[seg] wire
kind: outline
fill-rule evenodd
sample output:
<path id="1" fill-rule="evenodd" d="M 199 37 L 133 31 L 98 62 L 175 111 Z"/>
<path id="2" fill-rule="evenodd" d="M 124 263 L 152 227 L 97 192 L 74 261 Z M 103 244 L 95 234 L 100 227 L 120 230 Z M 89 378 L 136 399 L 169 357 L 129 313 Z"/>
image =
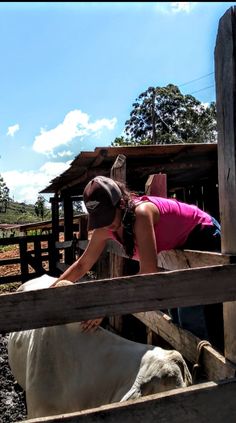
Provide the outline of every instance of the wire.
<path id="1" fill-rule="evenodd" d="M 201 89 L 191 92 L 189 95 L 202 91 L 213 87 L 216 85 L 214 84 L 211 85 L 207 87 L 205 87 Z"/>
<path id="2" fill-rule="evenodd" d="M 207 74 L 193 80 L 187 82 L 180 85 L 178 86 L 180 87 L 191 83 L 202 79 L 213 74 L 214 74 L 214 72 L 210 72 L 212 73 Z"/>

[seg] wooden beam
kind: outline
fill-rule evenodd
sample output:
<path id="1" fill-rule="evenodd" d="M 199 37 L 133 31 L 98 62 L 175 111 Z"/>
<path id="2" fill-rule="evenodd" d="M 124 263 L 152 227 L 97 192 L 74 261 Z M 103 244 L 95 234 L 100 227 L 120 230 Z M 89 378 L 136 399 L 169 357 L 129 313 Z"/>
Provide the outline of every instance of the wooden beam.
<path id="1" fill-rule="evenodd" d="M 123 154 L 119 154 L 116 159 L 111 169 L 110 176 L 113 179 L 125 184 L 126 182 L 126 158 Z M 110 277 L 114 278 L 115 277 L 123 276 L 124 263 L 124 259 L 121 255 L 114 252 L 110 252 L 109 259 Z M 109 319 L 110 324 L 118 333 L 122 333 L 122 316 L 111 316 Z"/>
<path id="2" fill-rule="evenodd" d="M 168 423 L 172 422 L 177 423 L 202 423 L 206 422 L 215 423 L 220 423 L 224 422 L 231 423 L 235 423 L 236 419 L 236 404 L 235 400 L 236 380 L 226 381 L 219 383 L 209 382 L 184 388 L 169 391 L 140 398 L 141 399 L 127 401 L 123 403 L 115 403 L 88 410 L 81 411 L 81 412 L 41 418 L 29 419 L 24 423 L 55 423 L 59 422 L 82 423 L 118 423 L 122 422 L 129 423 L 140 422 L 151 423 L 155 422 L 162 423 Z"/>
<path id="3" fill-rule="evenodd" d="M 167 198 L 167 176 L 168 175 L 159 173 L 160 174 L 154 174 L 150 175 L 145 185 L 145 193 L 146 195 L 163 197 Z M 156 343 L 154 341 L 154 330 L 153 332 L 150 326 L 151 325 L 146 325 L 147 339 L 147 343 L 150 344 Z M 158 267 L 159 260 L 157 256 L 157 265 Z"/>
<path id="4" fill-rule="evenodd" d="M 63 199 L 64 209 L 64 237 L 65 241 L 70 241 L 73 237 L 73 204 L 72 199 L 70 195 L 65 195 Z M 72 264 L 74 260 L 72 247 L 64 250 L 64 257 L 65 264 Z"/>
<path id="5" fill-rule="evenodd" d="M 99 280 L 79 283 L 70 286 L 25 292 L 17 292 L 6 294 L 0 296 L 0 332 L 7 331 L 21 330 L 39 327 L 55 325 L 100 317 L 154 310 L 193 305 L 217 303 L 221 301 L 236 301 L 236 265 L 228 265 L 163 272 L 145 275 L 126 276 L 119 278 Z"/>
<path id="6" fill-rule="evenodd" d="M 219 190 L 220 213 L 222 229 L 222 252 L 227 253 L 236 254 L 236 149 L 236 75 L 235 71 L 236 63 L 235 53 L 236 45 L 236 8 L 232 7 L 220 18 L 215 50 L 216 99 L 218 135 L 218 168 Z M 225 347 L 225 356 L 236 363 L 236 303 L 224 304 L 224 325 Z"/>
<path id="7" fill-rule="evenodd" d="M 236 256 L 228 254 L 224 254 L 212 252 L 192 250 L 170 250 L 158 253 L 158 266 L 163 268 L 167 270 L 173 270 L 191 268 L 228 264 L 232 263 L 236 263 Z"/>
<path id="8" fill-rule="evenodd" d="M 167 270 L 175 270 L 180 269 L 201 267 L 236 263 L 236 255 L 218 253 L 212 252 L 192 250 L 170 250 L 158 253 L 158 266 Z M 122 255 L 123 257 L 127 257 L 122 246 L 118 242 L 111 240 L 109 240 L 106 245 L 107 251 Z M 89 241 L 78 241 L 79 248 L 85 249 Z"/>
<path id="9" fill-rule="evenodd" d="M 186 359 L 192 363 L 197 363 L 198 361 L 202 371 L 206 374 L 207 379 L 213 381 L 217 381 L 236 376 L 236 366 L 231 363 L 211 346 L 207 345 L 203 346 L 202 349 L 201 355 L 198 359 L 199 354 L 198 350 L 201 340 L 190 332 L 179 327 L 172 323 L 171 318 L 166 314 L 160 311 L 154 311 L 150 312 L 143 312 L 133 314 L 137 318 L 154 332 L 171 345 L 175 349 L 179 351 Z"/>

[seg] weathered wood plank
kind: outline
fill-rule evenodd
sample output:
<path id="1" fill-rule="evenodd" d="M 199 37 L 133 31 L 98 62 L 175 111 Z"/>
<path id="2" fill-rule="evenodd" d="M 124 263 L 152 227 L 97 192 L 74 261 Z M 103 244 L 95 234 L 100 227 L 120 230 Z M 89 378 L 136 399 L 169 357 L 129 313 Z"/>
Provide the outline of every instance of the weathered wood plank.
<path id="1" fill-rule="evenodd" d="M 168 175 L 159 173 L 160 174 L 156 174 L 150 175 L 145 185 L 145 194 L 148 195 L 158 196 L 167 198 L 167 176 Z M 146 325 L 147 339 L 147 344 L 151 344 L 155 343 L 154 338 L 154 333 L 149 325 Z M 159 269 L 164 267 L 163 265 L 159 266 L 159 265 L 160 261 L 158 257 L 157 258 L 157 265 Z M 165 267 L 165 269 L 169 269 Z"/>
<path id="2" fill-rule="evenodd" d="M 20 262 L 20 257 L 16 258 L 15 256 L 15 258 L 5 259 L 0 259 L 0 267 L 2 266 L 14 264 L 19 264 Z M 1 274 L 1 269 L 0 271 L 0 276 Z"/>
<path id="3" fill-rule="evenodd" d="M 22 236 L 16 237 L 0 238 L 0 245 L 15 245 L 19 244 L 21 240 L 26 238 L 27 239 L 27 243 L 32 243 L 36 240 L 34 239 L 38 239 L 41 241 L 48 241 L 49 238 L 51 238 L 51 235 L 34 235 L 30 236 L 26 236 L 28 237 Z"/>
<path id="4" fill-rule="evenodd" d="M 221 18 L 219 23 L 215 51 L 216 100 L 218 135 L 218 171 L 220 212 L 222 231 L 222 252 L 236 254 L 236 149 L 236 95 L 235 91 L 236 77 L 235 71 L 236 61 L 235 57 L 236 41 L 236 7 L 231 7 Z M 228 358 L 236 363 L 236 304 L 224 304 L 224 311 L 225 354 Z"/>
<path id="5" fill-rule="evenodd" d="M 228 264 L 232 263 L 236 263 L 236 256 L 228 254 L 224 254 L 213 252 L 202 251 L 192 250 L 170 250 L 158 253 L 158 265 L 163 268 L 167 270 L 172 270 L 210 266 Z"/>
<path id="6" fill-rule="evenodd" d="M 0 331 L 9 331 L 55 325 L 62 323 L 91 319 L 98 317 L 140 312 L 171 308 L 181 306 L 216 303 L 223 301 L 231 301 L 236 299 L 236 265 L 230 265 L 172 271 L 153 274 L 129 276 L 113 279 L 108 279 L 78 283 L 71 286 L 18 293 L 3 294 L 0 298 Z"/>
<path id="7" fill-rule="evenodd" d="M 21 261 L 20 257 L 13 257 L 15 258 L 4 259 L 0 259 L 0 276 L 1 274 L 1 266 L 3 266 L 15 264 L 19 264 Z M 37 259 L 38 262 L 47 261 L 49 259 L 49 255 L 48 254 L 44 254 L 46 255 L 43 255 L 38 258 Z M 47 249 L 42 249 L 41 252 L 46 252 L 49 250 Z M 30 251 L 31 254 L 35 252 L 31 250 Z"/>
<path id="8" fill-rule="evenodd" d="M 126 158 L 123 154 L 119 154 L 116 159 L 111 169 L 110 176 L 112 179 L 116 180 L 125 184 L 126 182 Z M 114 253 L 110 252 L 109 258 L 110 260 L 109 264 L 110 274 L 111 279 L 115 277 L 123 276 L 124 262 L 124 258 L 119 254 Z M 122 330 L 122 316 L 111 316 L 109 319 L 110 325 L 120 334 Z"/>
<path id="9" fill-rule="evenodd" d="M 27 264 L 28 264 L 36 271 L 38 275 L 46 273 L 45 272 L 45 270 L 42 265 L 42 260 L 41 256 L 40 259 L 36 257 L 34 257 L 31 253 L 31 251 L 27 251 L 25 257 L 21 258 L 21 264 L 23 259 L 27 260 Z M 29 278 L 30 277 L 26 278 L 29 279 Z M 22 269 L 22 266 L 21 267 Z"/>
<path id="10" fill-rule="evenodd" d="M 27 241 L 26 237 L 22 237 L 19 244 L 20 256 L 21 261 L 20 262 L 21 272 L 22 280 L 23 282 L 27 280 L 28 279 L 29 269 L 28 263 L 27 246 Z"/>
<path id="11" fill-rule="evenodd" d="M 65 192 L 63 196 L 64 214 L 64 237 L 65 241 L 69 241 L 74 238 L 73 237 L 73 202 L 72 198 L 69 193 Z M 64 260 L 65 264 L 72 264 L 74 260 L 73 248 L 66 248 L 64 252 Z"/>
<path id="12" fill-rule="evenodd" d="M 4 284 L 18 282 L 22 282 L 22 278 L 21 274 L 16 274 L 18 275 L 1 276 L 0 279 L 0 284 Z"/>
<path id="13" fill-rule="evenodd" d="M 212 252 L 192 250 L 179 250 L 175 250 L 163 251 L 158 254 L 158 266 L 167 270 L 175 270 L 180 269 L 219 265 L 230 264 L 236 263 L 236 255 L 218 253 Z M 106 251 L 113 252 L 122 256 L 127 257 L 121 244 L 112 240 L 108 240 L 106 246 Z M 85 249 L 89 241 L 85 240 L 77 243 L 81 249 Z"/>
<path id="14" fill-rule="evenodd" d="M 58 249 L 71 248 L 73 244 L 73 240 L 67 240 L 69 241 L 64 241 L 62 242 L 58 241 L 55 243 L 55 247 Z"/>
<path id="15" fill-rule="evenodd" d="M 145 191 L 146 195 L 153 195 L 161 197 L 167 197 L 167 175 L 162 173 L 158 173 L 160 174 L 154 174 L 150 175 L 145 185 Z"/>
<path id="16" fill-rule="evenodd" d="M 184 357 L 192 363 L 198 363 L 198 347 L 200 344 L 201 340 L 190 332 L 182 329 L 173 324 L 170 317 L 161 311 L 154 311 L 152 312 L 147 312 L 135 313 L 134 316 L 140 320 L 154 332 L 160 336 L 170 344 L 175 349 L 184 355 Z M 236 373 L 236 366 L 228 361 L 218 352 L 210 346 L 203 346 L 199 364 L 201 365 L 202 369 L 206 374 L 208 380 L 215 381 L 223 380 L 223 379 L 235 377 Z"/>
<path id="17" fill-rule="evenodd" d="M 24 423 L 52 423 L 56 422 L 85 423 L 118 423 L 122 422 L 129 423 L 151 423 L 155 422 L 162 423 L 220 423 L 224 422 L 231 423 L 235 423 L 236 419 L 236 404 L 235 400 L 236 380 L 218 383 L 210 382 L 197 385 L 186 388 L 178 389 L 141 398 L 137 400 L 129 401 L 122 403 L 117 403 L 75 413 L 61 415 L 43 418 L 29 419 Z"/>

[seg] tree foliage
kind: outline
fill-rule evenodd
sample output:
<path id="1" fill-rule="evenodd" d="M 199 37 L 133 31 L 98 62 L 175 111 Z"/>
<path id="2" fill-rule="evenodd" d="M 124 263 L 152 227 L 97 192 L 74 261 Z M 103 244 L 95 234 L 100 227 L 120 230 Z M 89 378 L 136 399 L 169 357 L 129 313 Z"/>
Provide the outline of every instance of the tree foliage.
<path id="1" fill-rule="evenodd" d="M 130 118 L 126 121 L 124 131 L 125 135 L 115 139 L 112 145 L 129 145 L 152 144 L 196 143 L 209 143 L 216 142 L 216 109 L 214 101 L 208 105 L 204 105 L 192 95 L 183 95 L 177 86 L 170 84 L 165 87 L 150 87 L 144 92 L 140 94 L 133 104 L 133 108 L 130 114 Z"/>
<path id="2" fill-rule="evenodd" d="M 6 184 L 2 176 L 0 174 L 0 212 L 6 212 L 9 201 L 9 189 Z"/>
<path id="3" fill-rule="evenodd" d="M 42 220 L 43 220 L 45 213 L 45 200 L 43 196 L 39 195 L 35 204 L 35 212 L 37 216 L 42 218 Z"/>

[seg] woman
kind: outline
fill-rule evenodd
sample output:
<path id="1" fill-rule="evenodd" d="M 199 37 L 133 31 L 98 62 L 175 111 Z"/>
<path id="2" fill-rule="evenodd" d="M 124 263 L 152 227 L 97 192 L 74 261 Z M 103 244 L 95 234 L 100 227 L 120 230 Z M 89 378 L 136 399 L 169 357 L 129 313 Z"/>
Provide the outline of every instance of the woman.
<path id="1" fill-rule="evenodd" d="M 91 239 L 83 255 L 60 276 L 59 280 L 64 279 L 75 282 L 88 272 L 98 259 L 103 250 L 108 239 L 115 239 L 123 245 L 126 253 L 131 258 L 138 259 L 140 265 L 139 274 L 154 273 L 158 271 L 157 260 L 157 255 L 160 251 L 178 248 L 189 248 L 208 251 L 220 251 L 221 245 L 220 225 L 214 218 L 194 205 L 189 205 L 176 200 L 144 195 L 138 196 L 128 191 L 124 184 L 103 176 L 97 176 L 88 183 L 84 190 L 83 196 L 84 202 L 89 214 L 88 221 L 88 229 L 93 231 Z M 192 331 L 201 338 L 208 339 L 206 324 L 204 314 L 204 306 L 178 308 L 179 314 L 176 322 L 182 326 Z M 101 321 L 97 320 L 84 322 L 85 329 L 95 326 Z M 195 316 L 191 317 L 192 312 Z"/>

